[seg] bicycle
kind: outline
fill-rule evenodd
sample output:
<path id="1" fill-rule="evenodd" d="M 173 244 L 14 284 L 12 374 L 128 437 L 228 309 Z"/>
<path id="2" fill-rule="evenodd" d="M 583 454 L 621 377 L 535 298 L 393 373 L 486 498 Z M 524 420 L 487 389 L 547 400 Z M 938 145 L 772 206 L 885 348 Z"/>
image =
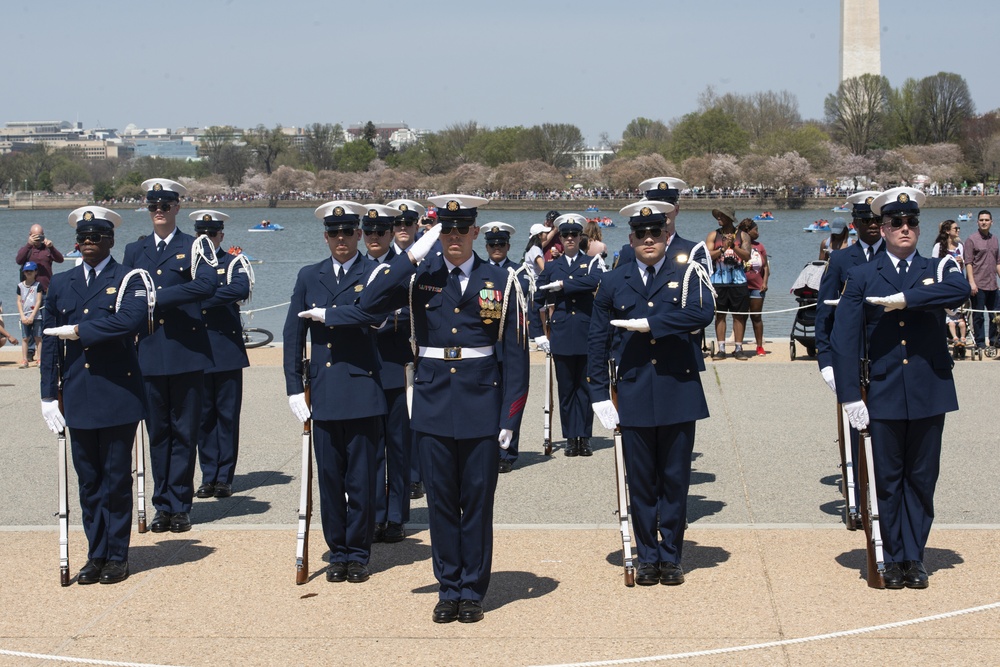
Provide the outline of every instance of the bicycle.
<path id="1" fill-rule="evenodd" d="M 241 322 L 243 326 L 242 332 L 245 348 L 250 349 L 264 346 L 272 342 L 274 338 L 273 333 L 263 328 L 251 327 L 246 327 L 246 318 L 241 314 Z"/>

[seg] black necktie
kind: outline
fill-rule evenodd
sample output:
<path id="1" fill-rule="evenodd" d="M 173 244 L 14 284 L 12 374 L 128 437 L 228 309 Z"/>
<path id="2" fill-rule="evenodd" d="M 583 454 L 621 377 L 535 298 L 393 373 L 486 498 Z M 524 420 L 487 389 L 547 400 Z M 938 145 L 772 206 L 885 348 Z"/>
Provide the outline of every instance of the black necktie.
<path id="1" fill-rule="evenodd" d="M 95 276 L 96 270 L 92 267 L 88 266 L 86 272 L 86 283 L 88 287 L 92 284 L 92 281 Z"/>
<path id="2" fill-rule="evenodd" d="M 337 266 L 336 268 L 335 266 L 335 275 L 337 283 L 338 285 L 341 281 L 341 280 L 343 273 L 342 267 Z"/>
<path id="3" fill-rule="evenodd" d="M 898 267 L 899 275 L 905 276 L 907 272 L 908 264 L 906 260 L 899 260 Z"/>
<path id="4" fill-rule="evenodd" d="M 161 240 L 157 242 L 157 257 L 161 256 L 164 250 L 166 243 L 165 241 Z"/>
<path id="5" fill-rule="evenodd" d="M 872 259 L 874 252 L 873 246 L 869 246 L 865 249 L 866 255 L 866 261 L 870 261 Z"/>
<path id="6" fill-rule="evenodd" d="M 463 293 L 460 278 L 462 274 L 460 267 L 456 267 L 450 272 L 449 283 L 457 299 L 460 299 Z"/>

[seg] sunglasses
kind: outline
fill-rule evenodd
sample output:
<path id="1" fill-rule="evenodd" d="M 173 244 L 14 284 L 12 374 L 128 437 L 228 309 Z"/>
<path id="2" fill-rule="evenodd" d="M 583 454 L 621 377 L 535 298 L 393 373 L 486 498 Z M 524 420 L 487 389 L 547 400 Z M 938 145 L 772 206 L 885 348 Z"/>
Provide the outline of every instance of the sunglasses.
<path id="1" fill-rule="evenodd" d="M 636 239 L 641 240 L 645 238 L 647 234 L 652 238 L 659 238 L 663 230 L 659 228 L 653 228 L 651 229 L 637 229 L 633 231 L 633 235 L 634 235 Z"/>
<path id="2" fill-rule="evenodd" d="M 326 230 L 328 237 L 334 238 L 339 236 L 343 236 L 347 238 L 353 237 L 357 229 L 353 228 L 344 229 L 346 228 L 339 228 L 337 229 L 330 229 Z"/>
<path id="3" fill-rule="evenodd" d="M 415 225 L 415 222 L 411 220 L 409 221 L 402 221 L 398 220 L 393 223 L 393 227 L 411 227 Z"/>
<path id="4" fill-rule="evenodd" d="M 367 236 L 376 236 L 380 238 L 384 236 L 388 233 L 386 230 L 365 230 L 364 233 Z"/>
<path id="5" fill-rule="evenodd" d="M 81 244 L 88 243 L 97 244 L 101 243 L 106 238 L 112 238 L 112 236 L 98 232 L 85 232 L 76 234 L 76 243 Z"/>
<path id="6" fill-rule="evenodd" d="M 911 228 L 916 228 L 919 224 L 919 219 L 911 216 L 906 216 L 902 217 L 894 217 L 887 223 L 894 229 L 900 228 L 903 224 L 907 224 Z"/>
<path id="7" fill-rule="evenodd" d="M 218 235 L 223 233 L 222 230 L 213 230 L 209 231 L 205 230 L 198 233 L 203 234 L 210 238 L 216 238 Z"/>
<path id="8" fill-rule="evenodd" d="M 508 241 L 498 240 L 491 240 L 486 243 L 487 246 L 492 247 L 503 247 L 508 245 Z"/>
<path id="9" fill-rule="evenodd" d="M 568 239 L 576 238 L 580 236 L 580 232 L 572 231 L 560 233 L 561 238 Z"/>
<path id="10" fill-rule="evenodd" d="M 458 227 L 460 226 L 446 226 L 442 224 L 441 233 L 444 234 L 449 234 L 455 232 L 459 234 L 464 235 L 468 234 L 470 227 L 466 226 Z"/>
<path id="11" fill-rule="evenodd" d="M 173 205 L 172 203 L 154 203 L 148 205 L 147 208 L 149 212 L 155 212 L 157 211 L 168 212 L 172 209 Z"/>

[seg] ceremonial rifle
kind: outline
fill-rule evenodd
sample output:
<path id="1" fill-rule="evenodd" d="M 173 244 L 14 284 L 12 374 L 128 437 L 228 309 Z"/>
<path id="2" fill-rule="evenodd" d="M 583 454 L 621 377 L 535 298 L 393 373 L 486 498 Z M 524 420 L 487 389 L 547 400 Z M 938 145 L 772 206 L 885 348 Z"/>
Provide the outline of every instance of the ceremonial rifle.
<path id="1" fill-rule="evenodd" d="M 147 533 L 145 486 L 145 437 L 144 422 L 140 421 L 138 425 L 134 445 L 135 466 L 137 490 L 137 529 L 140 534 Z"/>
<path id="2" fill-rule="evenodd" d="M 622 434 L 620 424 L 616 424 L 614 431 L 614 443 L 618 504 L 618 511 L 623 548 L 624 583 L 628 587 L 635 586 L 635 571 L 632 554 L 632 541 L 629 526 L 629 513 L 627 481 L 624 463 Z M 609 359 L 609 376 L 611 400 L 617 412 L 618 405 L 617 386 L 617 372 L 614 359 Z"/>
<path id="3" fill-rule="evenodd" d="M 859 526 L 861 522 L 859 515 L 856 497 L 855 476 L 853 456 L 850 440 L 850 426 L 849 419 L 841 403 L 837 402 L 837 411 L 838 442 L 841 460 L 841 488 L 845 501 L 845 521 L 848 531 L 855 531 Z"/>
<path id="4" fill-rule="evenodd" d="M 307 583 L 309 575 L 308 560 L 308 541 L 312 509 L 312 448 L 311 419 L 307 419 L 303 422 L 302 443 L 302 451 L 301 482 L 298 522 L 296 560 L 296 584 L 301 585 Z M 309 378 L 309 358 L 303 354 L 303 377 L 305 400 L 307 406 L 311 406 Z"/>
<path id="5" fill-rule="evenodd" d="M 68 465 L 66 431 L 64 426 L 57 435 L 58 496 L 59 551 L 60 563 L 60 576 L 61 586 L 70 586 L 69 561 L 68 526 L 69 519 L 68 500 Z M 57 355 L 57 365 L 58 381 L 57 400 L 59 411 L 62 415 L 64 409 L 63 400 L 61 364 Z"/>
<path id="6" fill-rule="evenodd" d="M 545 387 L 545 401 L 543 411 L 543 430 L 544 454 L 549 457 L 552 452 L 551 426 L 553 406 L 553 387 L 554 363 L 550 347 L 549 351 L 546 351 Z M 542 322 L 544 335 L 548 338 L 551 332 L 549 321 L 552 312 L 547 305 L 540 312 L 540 318 Z"/>
<path id="7" fill-rule="evenodd" d="M 869 588 L 885 589 L 884 576 L 885 565 L 877 496 L 877 491 L 872 452 L 872 442 L 869 430 L 867 426 L 859 431 L 859 505 L 866 538 L 866 578 Z M 867 394 L 870 380 L 869 373 L 870 360 L 868 354 L 867 327 L 866 322 L 863 327 L 864 343 L 864 356 L 861 367 L 861 391 L 862 399 L 867 405 Z"/>

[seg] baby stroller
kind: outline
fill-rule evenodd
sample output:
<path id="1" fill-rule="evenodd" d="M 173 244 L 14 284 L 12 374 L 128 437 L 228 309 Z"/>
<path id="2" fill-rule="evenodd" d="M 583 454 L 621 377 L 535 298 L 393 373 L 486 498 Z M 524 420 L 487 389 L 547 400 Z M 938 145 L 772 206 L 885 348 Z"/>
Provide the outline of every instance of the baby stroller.
<path id="1" fill-rule="evenodd" d="M 804 346 L 809 357 L 815 357 L 816 353 L 815 331 L 816 311 L 815 305 L 817 302 L 820 282 L 825 271 L 827 262 L 823 261 L 814 261 L 804 266 L 794 283 L 791 292 L 795 297 L 799 307 L 795 315 L 790 335 L 790 360 L 796 360 L 796 342 Z"/>

